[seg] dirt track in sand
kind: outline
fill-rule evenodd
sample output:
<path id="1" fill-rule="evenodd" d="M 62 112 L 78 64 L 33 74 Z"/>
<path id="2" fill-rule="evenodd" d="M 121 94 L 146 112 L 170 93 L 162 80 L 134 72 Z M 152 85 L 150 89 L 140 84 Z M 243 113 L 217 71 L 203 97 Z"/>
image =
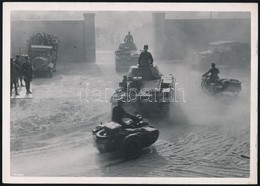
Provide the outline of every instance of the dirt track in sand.
<path id="1" fill-rule="evenodd" d="M 169 119 L 149 120 L 152 124 L 160 130 L 160 136 L 158 140 L 152 147 L 144 149 L 140 158 L 127 162 L 112 154 L 101 154 L 93 147 L 92 142 L 91 130 L 101 121 L 106 121 L 110 119 L 110 103 L 79 101 L 78 92 L 85 89 L 85 84 L 89 83 L 89 88 L 115 88 L 123 75 L 115 73 L 112 54 L 99 55 L 98 64 L 60 64 L 56 75 L 51 79 L 38 78 L 33 81 L 33 99 L 11 99 L 11 175 L 21 174 L 27 176 L 133 176 L 202 177 L 248 177 L 250 156 L 249 141 L 250 122 L 249 97 L 249 72 L 228 71 L 222 70 L 221 76 L 229 78 L 238 78 L 238 74 L 242 82 L 243 89 L 240 95 L 236 97 L 229 95 L 213 97 L 203 94 L 200 89 L 200 73 L 184 65 L 175 65 L 168 63 L 158 63 L 159 69 L 165 74 L 172 72 L 176 77 L 179 87 L 185 90 L 185 102 L 180 101 L 171 108 L 171 115 Z"/>

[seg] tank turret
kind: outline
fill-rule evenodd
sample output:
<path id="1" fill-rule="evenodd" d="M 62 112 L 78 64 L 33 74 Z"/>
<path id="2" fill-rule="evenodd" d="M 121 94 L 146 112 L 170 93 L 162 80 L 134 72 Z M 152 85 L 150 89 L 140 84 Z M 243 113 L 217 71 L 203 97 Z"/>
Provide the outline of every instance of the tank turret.
<path id="1" fill-rule="evenodd" d="M 115 52 L 116 71 L 127 71 L 131 65 L 137 65 L 139 56 L 140 54 L 137 50 L 135 43 L 131 42 L 127 43 L 120 43 L 119 47 L 118 48 Z"/>
<path id="2" fill-rule="evenodd" d="M 114 105 L 118 98 L 123 99 L 125 103 L 125 107 L 133 107 L 129 110 L 134 110 L 138 113 L 139 112 L 150 110 L 151 111 L 167 113 L 169 110 L 170 103 L 174 95 L 175 78 L 172 74 L 165 76 L 161 74 L 158 67 L 154 65 L 147 67 L 141 67 L 134 65 L 136 66 L 131 66 L 127 74 L 128 75 L 124 75 L 122 80 L 119 84 L 119 88 L 116 90 L 111 99 L 112 105 Z"/>

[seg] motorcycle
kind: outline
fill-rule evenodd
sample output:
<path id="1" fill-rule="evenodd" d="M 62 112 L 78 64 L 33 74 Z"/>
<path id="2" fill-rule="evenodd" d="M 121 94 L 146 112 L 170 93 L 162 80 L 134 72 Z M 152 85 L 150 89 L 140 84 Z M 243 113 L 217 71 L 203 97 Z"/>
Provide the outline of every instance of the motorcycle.
<path id="1" fill-rule="evenodd" d="M 238 95 L 240 92 L 242 88 L 241 83 L 239 80 L 233 79 L 219 79 L 214 83 L 209 82 L 210 76 L 206 75 L 208 76 L 202 76 L 201 87 L 203 91 L 203 92 L 208 93 L 212 95 L 214 95 L 218 93 L 229 92 L 233 93 L 234 95 Z"/>
<path id="2" fill-rule="evenodd" d="M 119 124 L 114 122 L 109 121 L 109 122 L 102 124 L 102 123 L 92 130 L 93 137 L 94 141 L 94 145 L 98 150 L 98 151 L 102 153 L 116 151 L 120 152 L 122 156 L 126 159 L 134 159 L 140 156 L 142 149 L 151 145 L 156 142 L 159 136 L 159 130 L 155 128 L 147 122 L 143 120 L 142 116 L 137 115 L 137 121 L 129 120 L 126 123 L 128 127 L 123 127 Z"/>

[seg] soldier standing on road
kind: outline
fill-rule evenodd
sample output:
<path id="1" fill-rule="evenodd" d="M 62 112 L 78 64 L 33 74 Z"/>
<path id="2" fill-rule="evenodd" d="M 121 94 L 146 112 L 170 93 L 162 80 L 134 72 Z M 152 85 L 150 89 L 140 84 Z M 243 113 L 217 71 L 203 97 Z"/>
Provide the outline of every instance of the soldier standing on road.
<path id="1" fill-rule="evenodd" d="M 26 94 L 32 94 L 32 92 L 30 90 L 30 83 L 32 80 L 33 67 L 31 61 L 30 63 L 29 58 L 27 55 L 25 58 L 25 61 L 22 66 L 22 71 L 25 83 L 26 89 Z"/>
<path id="2" fill-rule="evenodd" d="M 13 58 L 11 58 L 11 81 L 10 94 L 12 97 L 13 84 L 15 88 L 15 95 L 19 95 L 19 93 L 17 91 L 17 81 L 18 75 L 17 70 L 18 72 L 19 68 L 13 60 Z"/>
<path id="3" fill-rule="evenodd" d="M 139 66 L 148 66 L 148 67 L 152 65 L 153 65 L 153 61 L 154 61 L 152 56 L 150 52 L 148 52 L 148 45 L 144 45 L 144 50 L 140 55 L 138 61 Z"/>
<path id="4" fill-rule="evenodd" d="M 20 80 L 20 83 L 21 87 L 25 87 L 24 86 L 22 82 L 23 77 L 22 70 L 22 63 L 19 59 L 20 56 L 18 55 L 16 55 L 16 60 L 14 61 L 19 68 L 17 72 Z M 19 88 L 19 83 L 18 86 Z"/>

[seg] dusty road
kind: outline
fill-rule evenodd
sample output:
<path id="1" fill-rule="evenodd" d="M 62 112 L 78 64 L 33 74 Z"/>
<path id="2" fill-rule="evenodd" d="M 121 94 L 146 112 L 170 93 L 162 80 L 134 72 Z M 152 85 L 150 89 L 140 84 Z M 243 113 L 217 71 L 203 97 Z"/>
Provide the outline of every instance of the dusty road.
<path id="1" fill-rule="evenodd" d="M 204 94 L 200 88 L 201 72 L 194 70 L 183 64 L 176 64 L 164 62 L 156 62 L 163 74 L 174 73 L 179 87 L 184 89 L 184 102 L 181 98 L 171 109 L 171 116 L 167 119 L 163 118 L 149 121 L 161 131 L 158 141 L 151 148 L 144 149 L 140 158 L 130 161 L 125 161 L 110 153 L 101 154 L 93 147 L 92 142 L 91 130 L 99 123 L 110 119 L 111 110 L 109 102 L 89 102 L 79 99 L 79 93 L 86 89 L 86 82 L 90 91 L 96 88 L 103 90 L 107 88 L 116 88 L 118 83 L 122 79 L 122 74 L 115 73 L 113 53 L 103 53 L 97 55 L 97 64 L 83 64 L 59 63 L 57 73 L 52 79 L 46 78 L 34 79 L 32 84 L 33 90 L 33 99 L 11 99 L 11 176 L 81 176 L 85 177 L 100 176 L 113 176 L 150 177 L 154 176 L 167 177 L 249 177 L 250 145 L 250 113 L 249 90 L 250 74 L 245 70 L 231 70 L 221 69 L 220 77 L 237 78 L 242 81 L 243 90 L 238 97 L 227 95 L 213 97 Z"/>

